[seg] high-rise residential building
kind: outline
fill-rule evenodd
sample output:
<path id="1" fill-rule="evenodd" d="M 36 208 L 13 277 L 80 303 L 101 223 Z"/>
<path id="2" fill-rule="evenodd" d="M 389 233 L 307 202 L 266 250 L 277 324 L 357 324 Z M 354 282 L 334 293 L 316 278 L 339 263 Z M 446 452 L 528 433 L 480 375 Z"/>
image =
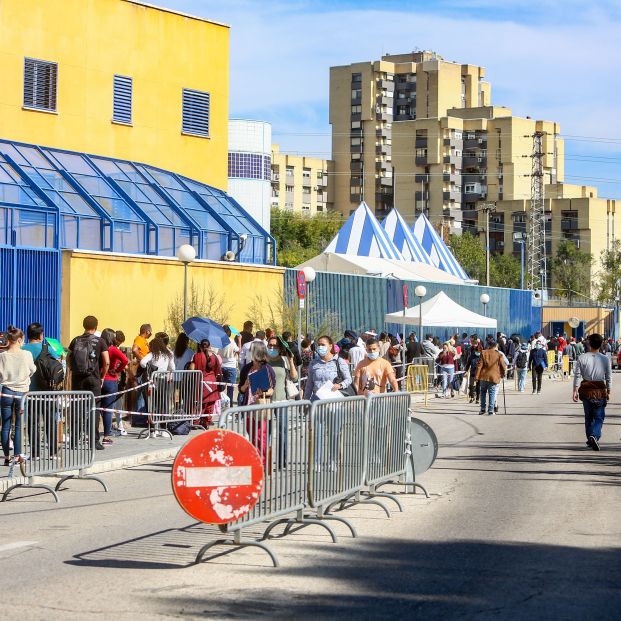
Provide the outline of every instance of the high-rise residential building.
<path id="1" fill-rule="evenodd" d="M 487 106 L 490 101 L 490 85 L 483 81 L 484 71 L 481 67 L 448 62 L 433 52 L 423 51 L 397 55 L 384 55 L 380 61 L 355 63 L 347 66 L 332 67 L 330 73 L 330 122 L 332 126 L 332 154 L 334 163 L 333 192 L 335 208 L 347 214 L 363 200 L 379 215 L 386 213 L 394 205 L 394 176 L 397 160 L 401 154 L 394 142 L 400 123 L 445 117 L 449 109 Z M 412 144 L 416 143 L 416 127 L 408 127 Z M 421 139 L 420 156 L 429 146 L 423 147 Z M 411 155 L 417 154 L 415 146 Z"/>
<path id="2" fill-rule="evenodd" d="M 313 215 L 327 211 L 331 206 L 328 196 L 328 178 L 331 173 L 331 162 L 323 159 L 296 154 L 284 153 L 280 151 L 279 145 L 274 144 L 272 148 L 272 206 L 283 210 L 292 211 Z"/>
<path id="3" fill-rule="evenodd" d="M 271 167 L 272 131 L 271 124 L 263 121 L 235 119 L 230 119 L 229 124 L 228 183 L 228 192 L 265 230 L 270 231 L 271 185 Z"/>

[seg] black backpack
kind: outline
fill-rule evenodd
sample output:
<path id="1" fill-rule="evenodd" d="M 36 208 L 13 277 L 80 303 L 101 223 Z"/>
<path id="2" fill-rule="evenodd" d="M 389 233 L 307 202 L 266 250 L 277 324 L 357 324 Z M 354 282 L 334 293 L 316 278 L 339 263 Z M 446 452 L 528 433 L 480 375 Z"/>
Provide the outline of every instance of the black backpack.
<path id="1" fill-rule="evenodd" d="M 520 351 L 517 356 L 516 361 L 516 367 L 520 369 L 522 369 L 526 368 L 527 364 L 527 353 L 523 351 Z"/>
<path id="2" fill-rule="evenodd" d="M 75 338 L 70 359 L 72 372 L 79 375 L 90 375 L 95 373 L 98 367 L 97 353 L 96 352 L 99 341 L 99 337 L 93 334 L 86 334 Z"/>
<path id="3" fill-rule="evenodd" d="M 62 363 L 51 354 L 47 343 L 43 343 L 41 352 L 35 361 L 36 372 L 35 374 L 37 385 L 44 387 L 44 390 L 56 390 L 60 389 L 65 377 L 65 372 Z"/>

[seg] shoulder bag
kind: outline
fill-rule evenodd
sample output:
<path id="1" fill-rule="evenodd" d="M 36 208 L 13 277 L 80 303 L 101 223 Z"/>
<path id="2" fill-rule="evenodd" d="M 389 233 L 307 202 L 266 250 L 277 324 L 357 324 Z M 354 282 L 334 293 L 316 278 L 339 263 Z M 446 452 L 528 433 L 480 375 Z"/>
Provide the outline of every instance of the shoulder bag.
<path id="1" fill-rule="evenodd" d="M 285 386 L 285 392 L 287 399 L 292 400 L 296 399 L 299 396 L 300 392 L 295 382 L 291 380 L 290 373 L 289 361 L 283 356 L 281 356 L 285 369 L 286 373 Z"/>
<path id="2" fill-rule="evenodd" d="M 353 378 L 352 383 L 346 388 L 339 390 L 340 394 L 344 397 L 348 397 L 357 396 L 357 393 L 353 384 Z M 335 362 L 337 370 L 336 383 L 341 384 L 345 379 L 343 374 L 339 363 L 339 359 L 335 357 L 333 359 Z"/>

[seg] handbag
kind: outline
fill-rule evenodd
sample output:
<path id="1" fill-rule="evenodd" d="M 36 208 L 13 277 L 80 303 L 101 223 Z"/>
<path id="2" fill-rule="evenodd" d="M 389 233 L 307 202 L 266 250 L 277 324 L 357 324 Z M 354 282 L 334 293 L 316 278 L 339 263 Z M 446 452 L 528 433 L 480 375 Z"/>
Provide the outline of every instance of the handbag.
<path id="1" fill-rule="evenodd" d="M 340 394 L 344 397 L 348 397 L 357 396 L 357 393 L 354 386 L 353 382 L 346 388 L 339 390 Z M 337 358 L 334 358 L 337 369 L 336 383 L 342 384 L 345 378 L 342 372 Z"/>
<path id="2" fill-rule="evenodd" d="M 290 370 L 288 361 L 282 356 L 286 371 L 285 388 L 285 392 L 287 399 L 292 400 L 296 399 L 299 396 L 300 392 L 296 384 L 290 377 Z"/>

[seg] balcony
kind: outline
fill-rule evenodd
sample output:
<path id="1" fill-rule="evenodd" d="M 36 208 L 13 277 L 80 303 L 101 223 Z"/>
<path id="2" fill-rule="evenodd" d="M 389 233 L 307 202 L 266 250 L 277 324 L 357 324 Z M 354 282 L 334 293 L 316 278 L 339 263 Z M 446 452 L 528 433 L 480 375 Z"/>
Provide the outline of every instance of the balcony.
<path id="1" fill-rule="evenodd" d="M 379 128 L 381 129 L 376 129 L 376 137 L 381 138 L 390 138 L 392 135 L 392 131 L 391 129 L 383 128 Z"/>
<path id="2" fill-rule="evenodd" d="M 393 116 L 392 112 L 384 111 L 386 112 L 376 112 L 376 120 L 391 122 L 393 121 Z"/>
<path id="3" fill-rule="evenodd" d="M 302 181 L 302 185 L 306 187 L 310 187 L 311 185 L 311 181 L 310 177 L 308 177 L 304 176 Z"/>
<path id="4" fill-rule="evenodd" d="M 385 80 L 380 78 L 376 82 L 377 89 L 380 89 L 389 91 L 393 91 L 395 86 L 394 81 L 390 80 Z"/>
<path id="5" fill-rule="evenodd" d="M 486 197 L 486 192 L 482 190 L 478 192 L 463 192 L 463 202 L 475 202 L 482 199 Z"/>
<path id="6" fill-rule="evenodd" d="M 392 106 L 393 102 L 393 98 L 380 95 L 379 94 L 376 98 L 376 103 L 377 105 L 388 106 Z"/>
<path id="7" fill-rule="evenodd" d="M 376 145 L 376 154 L 381 155 L 391 155 L 392 151 L 392 146 L 387 144 L 383 144 L 379 145 Z"/>
<path id="8" fill-rule="evenodd" d="M 447 191 L 443 191 L 443 202 L 453 201 L 456 202 L 461 203 L 462 195 L 460 190 L 451 190 Z"/>
<path id="9" fill-rule="evenodd" d="M 390 161 L 384 160 L 376 160 L 375 167 L 376 171 L 385 171 L 392 170 L 392 164 Z"/>
<path id="10" fill-rule="evenodd" d="M 391 177 L 383 176 L 378 179 L 380 187 L 381 186 L 388 187 L 392 188 L 393 184 L 393 178 Z"/>
<path id="11" fill-rule="evenodd" d="M 455 165 L 458 169 L 462 167 L 462 157 L 453 155 L 445 155 L 443 158 L 443 163 Z"/>
<path id="12" fill-rule="evenodd" d="M 420 174 L 420 173 L 415 175 L 415 182 L 418 183 L 427 183 L 429 180 L 429 175 L 427 174 Z"/>

